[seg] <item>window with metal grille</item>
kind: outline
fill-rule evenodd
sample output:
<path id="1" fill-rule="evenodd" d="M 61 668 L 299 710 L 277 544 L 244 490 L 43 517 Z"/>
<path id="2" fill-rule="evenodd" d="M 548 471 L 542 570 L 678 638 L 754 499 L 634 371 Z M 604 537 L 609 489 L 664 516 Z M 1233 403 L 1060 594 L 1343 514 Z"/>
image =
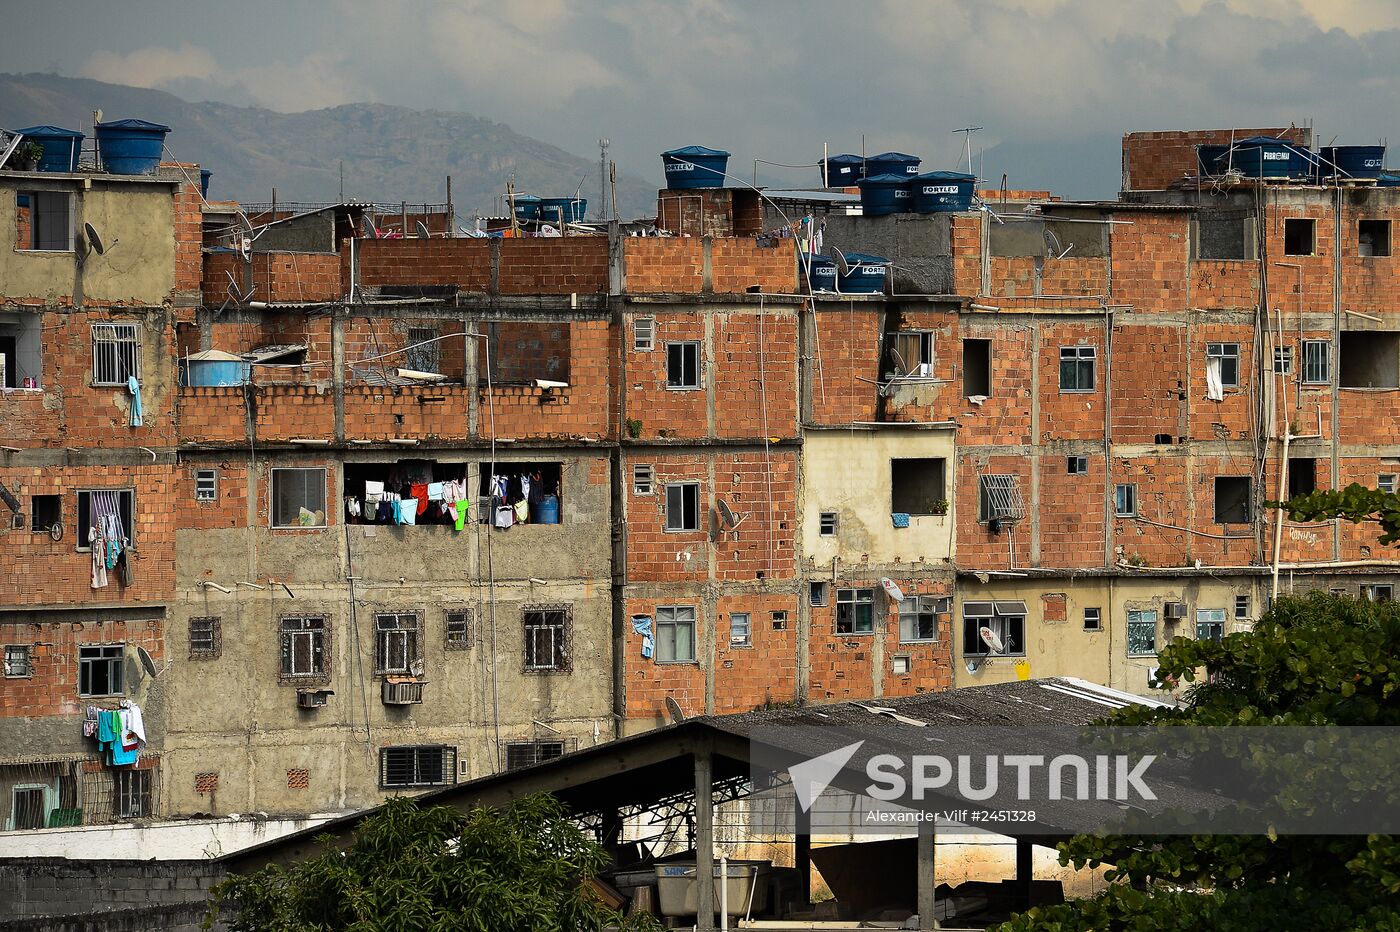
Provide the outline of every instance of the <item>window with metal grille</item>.
<path id="1" fill-rule="evenodd" d="M 523 614 L 524 652 L 524 667 L 527 672 L 542 672 L 565 671 L 569 665 L 568 645 L 570 616 L 568 609 L 560 608 L 535 607 L 526 609 Z"/>
<path id="2" fill-rule="evenodd" d="M 655 658 L 657 662 L 691 663 L 696 660 L 696 609 L 691 606 L 657 607 L 656 616 L 656 641 Z"/>
<path id="3" fill-rule="evenodd" d="M 825 581 L 813 581 L 809 583 L 809 604 L 816 607 L 827 606 L 829 599 L 829 583 Z"/>
<path id="4" fill-rule="evenodd" d="M 655 323 L 654 317 L 640 317 L 633 320 L 634 351 L 649 352 L 654 349 Z"/>
<path id="5" fill-rule="evenodd" d="M 133 769 L 131 770 L 118 770 L 113 773 L 114 784 L 114 807 L 116 819 L 136 819 L 149 817 L 154 814 L 153 803 L 153 771 L 149 769 Z"/>
<path id="6" fill-rule="evenodd" d="M 195 473 L 195 500 L 203 502 L 211 502 L 217 500 L 218 469 L 198 469 Z"/>
<path id="7" fill-rule="evenodd" d="M 1131 517 L 1137 515 L 1136 494 L 1136 484 L 1117 484 L 1115 487 L 1114 508 L 1115 517 Z"/>
<path id="8" fill-rule="evenodd" d="M 933 332 L 896 332 L 892 350 L 894 374 L 899 377 L 932 377 L 934 360 L 933 351 Z"/>
<path id="9" fill-rule="evenodd" d="M 666 495 L 665 530 L 669 532 L 684 531 L 694 531 L 700 529 L 699 516 L 699 483 L 693 482 L 669 484 L 665 485 Z"/>
<path id="10" fill-rule="evenodd" d="M 212 616 L 190 618 L 188 625 L 189 658 L 193 660 L 217 659 L 221 654 L 221 618 Z"/>
<path id="11" fill-rule="evenodd" d="M 1248 619 L 1250 615 L 1251 601 L 1249 595 L 1236 595 L 1234 598 L 1234 617 L 1237 619 Z"/>
<path id="12" fill-rule="evenodd" d="M 874 590 L 870 588 L 837 588 L 836 634 L 859 634 L 874 633 Z"/>
<path id="13" fill-rule="evenodd" d="M 441 364 L 441 343 L 438 329 L 424 327 L 411 327 L 408 331 L 408 348 L 405 354 L 405 368 L 416 371 L 437 373 Z"/>
<path id="14" fill-rule="evenodd" d="M 979 479 L 979 521 L 984 522 L 995 520 L 1015 520 L 1023 518 L 1025 513 L 1017 476 L 1013 475 L 981 475 Z"/>
<path id="15" fill-rule="evenodd" d="M 328 621 L 325 616 L 285 616 L 280 619 L 280 672 L 282 677 L 290 679 L 323 678 L 329 673 L 329 655 L 327 649 Z"/>
<path id="16" fill-rule="evenodd" d="M 17 206 L 27 198 L 29 215 L 29 238 L 16 242 L 16 248 L 23 250 L 73 251 L 73 221 L 72 194 L 65 192 L 32 191 L 17 193 Z M 19 205 L 17 210 L 21 213 L 26 209 Z"/>
<path id="17" fill-rule="evenodd" d="M 1157 610 L 1129 610 L 1127 624 L 1127 656 L 1152 656 L 1156 654 L 1157 622 Z"/>
<path id="18" fill-rule="evenodd" d="M 278 528 L 299 527 L 326 527 L 325 503 L 327 470 L 323 468 L 273 468 L 271 477 L 272 495 L 271 525 Z"/>
<path id="19" fill-rule="evenodd" d="M 965 656 L 992 655 L 992 648 L 981 635 L 981 628 L 987 628 L 999 639 L 1004 649 L 995 656 L 1021 656 L 1025 654 L 1025 620 L 1027 612 L 1025 601 L 1017 600 L 967 602 L 963 604 L 964 629 L 963 634 L 963 652 Z"/>
<path id="20" fill-rule="evenodd" d="M 92 526 L 94 495 L 98 496 L 97 503 L 102 509 L 114 508 L 124 535 L 132 547 L 136 542 L 133 520 L 134 504 L 134 489 L 102 489 L 100 490 L 81 490 L 77 491 L 75 549 L 82 551 L 90 551 L 89 534 Z"/>
<path id="21" fill-rule="evenodd" d="M 1097 348 L 1092 346 L 1060 347 L 1059 389 L 1063 392 L 1092 392 L 1095 387 L 1095 371 Z"/>
<path id="22" fill-rule="evenodd" d="M 730 627 L 730 647 L 752 647 L 751 617 L 750 613 L 731 613 L 729 617 Z"/>
<path id="23" fill-rule="evenodd" d="M 899 603 L 900 642 L 939 641 L 939 615 L 949 612 L 948 598 L 923 596 L 912 596 Z"/>
<path id="24" fill-rule="evenodd" d="M 633 468 L 633 494 L 638 495 L 651 495 L 654 491 L 654 466 L 646 464 L 635 464 Z"/>
<path id="25" fill-rule="evenodd" d="M 1067 456 L 1067 474 L 1074 475 L 1078 475 L 1087 474 L 1087 456 Z"/>
<path id="26" fill-rule="evenodd" d="M 79 650 L 79 695 L 85 697 L 96 697 L 121 695 L 124 691 L 124 644 L 80 646 Z"/>
<path id="27" fill-rule="evenodd" d="M 1101 609 L 1097 607 L 1088 607 L 1084 608 L 1083 625 L 1084 630 L 1089 631 L 1098 631 L 1102 629 Z"/>
<path id="28" fill-rule="evenodd" d="M 700 388 L 699 369 L 700 347 L 699 342 L 688 341 L 667 343 L 667 389 L 687 390 Z"/>
<path id="29" fill-rule="evenodd" d="M 32 669 L 29 645 L 6 645 L 3 652 L 4 676 L 8 678 L 26 678 L 32 676 Z"/>
<path id="30" fill-rule="evenodd" d="M 523 741 L 507 742 L 504 747 L 505 767 L 508 770 L 518 769 L 561 757 L 565 752 L 565 742 L 561 740 L 544 740 L 542 741 Z"/>
<path id="31" fill-rule="evenodd" d="M 136 324 L 92 324 L 91 330 L 93 357 L 92 385 L 111 385 L 126 386 L 130 377 L 141 378 L 140 363 L 140 341 Z"/>
<path id="32" fill-rule="evenodd" d="M 421 663 L 421 614 L 413 612 L 375 614 L 375 672 L 381 674 L 404 674 L 415 673 L 415 666 Z"/>
<path id="33" fill-rule="evenodd" d="M 1290 346 L 1283 346 L 1274 348 L 1273 361 L 1273 371 L 1275 374 L 1286 375 L 1291 373 L 1293 368 L 1293 348 Z"/>
<path id="34" fill-rule="evenodd" d="M 449 650 L 464 650 L 469 648 L 470 626 L 470 611 L 465 609 L 446 611 L 444 615 L 445 623 L 445 648 Z"/>
<path id="35" fill-rule="evenodd" d="M 819 532 L 820 536 L 835 536 L 838 529 L 838 516 L 836 512 L 826 511 L 820 513 L 819 520 Z"/>
<path id="36" fill-rule="evenodd" d="M 1220 382 L 1222 387 L 1239 387 L 1239 343 L 1207 343 L 1207 349 L 1206 356 L 1209 364 L 1211 360 L 1217 360 L 1220 372 Z"/>
<path id="37" fill-rule="evenodd" d="M 396 746 L 380 748 L 380 787 L 387 788 L 425 787 L 450 785 L 456 782 L 457 762 L 457 748 L 438 744 L 419 746 Z"/>
<path id="38" fill-rule="evenodd" d="M 1302 346 L 1302 383 L 1307 384 L 1330 384 L 1331 378 L 1330 341 L 1320 340 L 1304 340 Z"/>
<path id="39" fill-rule="evenodd" d="M 50 788 L 46 785 L 18 785 L 11 788 L 11 815 L 10 824 L 5 827 L 15 831 L 23 831 L 46 828 L 49 810 L 48 799 Z"/>
<path id="40" fill-rule="evenodd" d="M 1220 641 L 1224 638 L 1225 615 L 1225 609 L 1196 609 L 1196 628 L 1195 639 L 1200 640 Z"/>

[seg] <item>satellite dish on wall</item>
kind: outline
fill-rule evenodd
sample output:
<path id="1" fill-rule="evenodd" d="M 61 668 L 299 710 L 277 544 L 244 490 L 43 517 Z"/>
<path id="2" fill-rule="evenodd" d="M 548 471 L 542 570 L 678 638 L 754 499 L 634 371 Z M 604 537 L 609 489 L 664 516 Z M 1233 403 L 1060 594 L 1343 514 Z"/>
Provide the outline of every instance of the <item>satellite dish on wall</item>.
<path id="1" fill-rule="evenodd" d="M 665 701 L 667 711 L 672 723 L 678 723 L 685 720 L 686 716 L 676 700 L 670 696 L 666 696 Z"/>
<path id="2" fill-rule="evenodd" d="M 136 650 L 137 656 L 147 675 L 155 679 L 162 671 L 157 668 L 153 658 L 145 648 L 137 645 Z"/>
<path id="3" fill-rule="evenodd" d="M 736 529 L 747 517 L 747 513 L 738 514 L 722 499 L 716 498 L 716 507 L 720 520 L 722 530 L 727 531 Z"/>
<path id="4" fill-rule="evenodd" d="M 417 238 L 426 239 L 431 238 L 431 234 L 423 221 L 416 221 Z"/>
<path id="5" fill-rule="evenodd" d="M 100 235 L 91 223 L 84 222 L 84 230 L 89 248 L 99 256 L 105 253 L 106 248 Z"/>
<path id="6" fill-rule="evenodd" d="M 989 627 L 984 626 L 979 629 L 979 634 L 984 643 L 989 647 L 992 653 L 1004 653 L 1005 647 L 1000 637 Z"/>
<path id="7" fill-rule="evenodd" d="M 904 594 L 901 589 L 895 581 L 888 577 L 882 577 L 880 581 L 884 590 L 891 599 L 897 602 L 902 602 L 905 598 Z"/>
<path id="8" fill-rule="evenodd" d="M 848 274 L 850 270 L 849 264 L 841 250 L 833 245 L 830 250 L 839 274 L 844 276 Z"/>

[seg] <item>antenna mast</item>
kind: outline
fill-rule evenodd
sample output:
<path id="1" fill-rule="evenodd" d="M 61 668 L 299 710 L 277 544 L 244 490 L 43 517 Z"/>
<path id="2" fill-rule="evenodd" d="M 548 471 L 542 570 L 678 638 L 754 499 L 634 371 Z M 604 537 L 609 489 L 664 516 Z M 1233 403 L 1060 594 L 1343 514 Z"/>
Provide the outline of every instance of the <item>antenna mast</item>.
<path id="1" fill-rule="evenodd" d="M 965 154 L 964 159 L 967 164 L 967 170 L 968 174 L 973 174 L 973 169 L 971 155 L 971 136 L 974 132 L 982 130 L 985 127 L 979 126 L 970 126 L 955 130 L 954 133 L 963 133 L 965 136 Z"/>
<path id="2" fill-rule="evenodd" d="M 608 205 L 608 166 L 609 140 L 605 138 L 599 138 L 600 154 L 600 219 L 605 220 L 610 219 Z"/>

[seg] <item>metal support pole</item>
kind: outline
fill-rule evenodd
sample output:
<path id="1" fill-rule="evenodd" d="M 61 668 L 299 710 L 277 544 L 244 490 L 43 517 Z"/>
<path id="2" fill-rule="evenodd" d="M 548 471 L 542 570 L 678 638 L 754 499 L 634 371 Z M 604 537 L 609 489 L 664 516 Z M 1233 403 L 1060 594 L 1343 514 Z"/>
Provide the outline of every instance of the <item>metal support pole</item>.
<path id="1" fill-rule="evenodd" d="M 920 930 L 935 930 L 939 928 L 936 916 L 936 825 L 933 818 L 918 822 L 917 853 L 917 908 Z"/>
<path id="2" fill-rule="evenodd" d="M 794 850 L 795 866 L 798 872 L 799 901 L 803 909 L 811 905 L 811 817 L 809 811 L 804 811 L 794 798 L 795 816 Z"/>
<path id="3" fill-rule="evenodd" d="M 697 910 L 696 932 L 715 932 L 714 901 L 714 848 L 712 774 L 712 761 L 710 752 L 707 748 L 694 752 L 695 778 L 695 833 Z"/>

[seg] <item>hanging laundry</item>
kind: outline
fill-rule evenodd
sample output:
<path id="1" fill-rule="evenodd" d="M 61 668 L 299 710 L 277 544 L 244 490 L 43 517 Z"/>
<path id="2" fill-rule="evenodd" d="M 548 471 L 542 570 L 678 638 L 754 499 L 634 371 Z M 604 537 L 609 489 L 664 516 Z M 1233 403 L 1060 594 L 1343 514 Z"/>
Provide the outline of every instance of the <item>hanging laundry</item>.
<path id="1" fill-rule="evenodd" d="M 410 487 L 410 494 L 412 498 L 416 503 L 415 508 L 417 514 L 421 514 L 426 511 L 428 499 L 428 483 L 413 483 Z"/>
<path id="2" fill-rule="evenodd" d="M 1217 402 L 1223 401 L 1222 359 L 1217 356 L 1210 356 L 1206 361 L 1207 399 Z"/>
<path id="3" fill-rule="evenodd" d="M 95 527 L 90 527 L 88 537 L 92 560 L 91 577 L 91 588 L 96 589 L 105 588 L 108 584 L 105 557 L 106 549 L 105 542 Z"/>
<path id="4" fill-rule="evenodd" d="M 420 506 L 426 508 L 426 501 L 421 502 L 417 499 L 413 498 L 405 498 L 400 504 L 400 508 L 401 524 L 409 526 L 415 525 L 417 516 L 420 512 Z"/>
<path id="5" fill-rule="evenodd" d="M 525 524 L 529 522 L 530 510 L 528 502 L 524 499 L 515 503 L 514 508 L 515 521 L 519 524 Z"/>
<path id="6" fill-rule="evenodd" d="M 653 655 L 654 649 L 654 642 L 652 630 L 652 620 L 650 616 L 632 616 L 632 622 L 634 633 L 642 635 L 641 655 L 649 660 Z"/>
<path id="7" fill-rule="evenodd" d="M 443 501 L 445 489 L 447 483 L 443 482 L 433 482 L 428 484 L 427 489 L 427 498 L 431 501 Z"/>
<path id="8" fill-rule="evenodd" d="M 129 422 L 132 427 L 143 426 L 143 410 L 140 384 L 135 376 L 128 376 L 127 387 L 131 395 Z"/>
<path id="9" fill-rule="evenodd" d="M 454 512 L 454 530 L 459 531 L 463 530 L 470 506 L 470 502 L 463 500 L 459 500 L 453 504 Z"/>
<path id="10" fill-rule="evenodd" d="M 494 513 L 494 526 L 500 529 L 508 529 L 514 525 L 515 512 L 512 506 L 504 504 L 496 506 Z"/>
<path id="11" fill-rule="evenodd" d="M 351 518 L 359 518 L 361 514 L 361 505 L 359 499 L 353 496 L 346 496 L 345 501 L 347 515 Z"/>

